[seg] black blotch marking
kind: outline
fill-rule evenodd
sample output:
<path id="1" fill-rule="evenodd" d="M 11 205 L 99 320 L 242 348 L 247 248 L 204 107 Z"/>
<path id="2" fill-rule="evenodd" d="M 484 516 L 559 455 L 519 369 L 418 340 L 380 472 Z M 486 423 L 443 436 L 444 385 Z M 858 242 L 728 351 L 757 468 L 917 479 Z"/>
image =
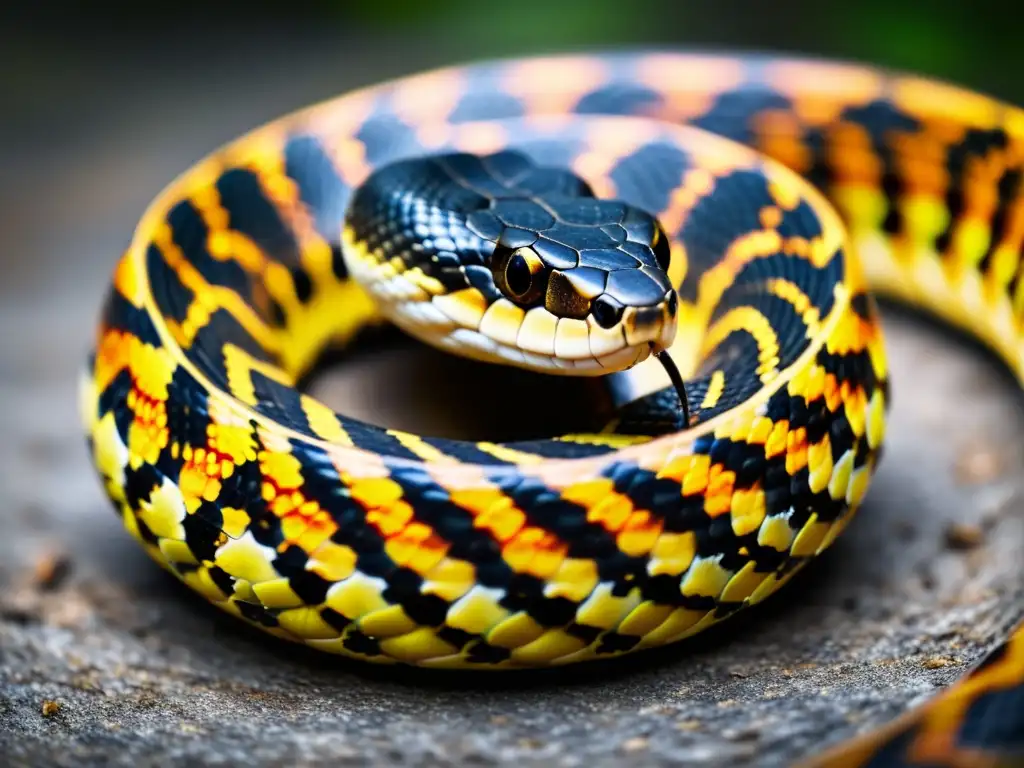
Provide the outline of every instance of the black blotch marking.
<path id="1" fill-rule="evenodd" d="M 272 563 L 273 567 L 283 576 L 290 579 L 303 573 L 308 560 L 308 555 L 302 548 L 295 544 L 289 544 L 283 551 L 279 551 Z"/>
<path id="2" fill-rule="evenodd" d="M 258 177 L 254 172 L 244 169 L 231 169 L 222 174 L 216 183 L 222 206 L 229 215 L 229 228 L 247 236 L 274 260 L 290 267 L 298 264 L 300 251 L 295 235 L 279 214 L 278 210 L 264 194 Z"/>
<path id="3" fill-rule="evenodd" d="M 377 166 L 386 156 L 392 156 L 401 149 L 415 147 L 415 130 L 392 114 L 382 113 L 370 117 L 360 128 L 355 137 L 364 145 L 367 164 Z"/>
<path id="4" fill-rule="evenodd" d="M 482 120 L 491 120 L 513 118 L 522 116 L 525 112 L 525 107 L 519 98 L 497 90 L 488 91 L 472 91 L 465 94 L 459 101 L 449 116 L 449 122 L 454 124 Z"/>
<path id="5" fill-rule="evenodd" d="M 195 267 L 207 282 L 213 285 L 229 288 L 237 293 L 246 301 L 251 301 L 252 281 L 241 265 L 232 260 L 216 259 L 209 253 L 207 246 L 209 230 L 199 211 L 191 201 L 185 200 L 176 204 L 168 213 L 166 219 L 172 231 L 172 238 L 190 264 Z"/>
<path id="6" fill-rule="evenodd" d="M 620 160 L 611 171 L 610 176 L 616 187 L 617 195 L 631 204 L 650 212 L 658 212 L 667 208 L 670 202 L 669 195 L 672 190 L 678 188 L 689 165 L 689 159 L 681 149 L 666 143 L 652 143 L 641 147 Z"/>
<path id="7" fill-rule="evenodd" d="M 739 89 L 725 92 L 718 96 L 711 108 L 692 122 L 696 127 L 713 132 L 747 145 L 755 145 L 754 121 L 755 117 L 768 111 L 780 110 L 789 111 L 793 108 L 789 99 L 761 84 L 752 83 Z"/>
<path id="8" fill-rule="evenodd" d="M 509 660 L 512 650 L 488 644 L 480 641 L 471 646 L 468 651 L 466 657 L 468 662 L 476 664 L 497 664 Z"/>
<path id="9" fill-rule="evenodd" d="M 448 626 L 444 626 L 437 630 L 437 634 L 440 639 L 459 650 L 463 648 L 469 643 L 476 639 L 476 636 L 463 630 Z"/>
<path id="10" fill-rule="evenodd" d="M 124 485 L 125 501 L 134 510 L 138 510 L 143 502 L 148 502 L 153 491 L 162 485 L 163 478 L 150 464 L 142 464 L 137 469 L 130 466 L 126 467 L 124 471 L 125 480 Z"/>
<path id="11" fill-rule="evenodd" d="M 235 578 L 218 566 L 214 565 L 208 568 L 207 572 L 213 582 L 222 593 L 227 597 L 233 594 L 235 581 Z"/>
<path id="12" fill-rule="evenodd" d="M 605 654 L 620 653 L 632 650 L 643 638 L 637 636 L 621 634 L 614 632 L 608 632 L 602 637 L 601 641 L 596 650 L 598 654 Z"/>
<path id="13" fill-rule="evenodd" d="M 289 578 L 289 587 L 308 605 L 319 605 L 324 602 L 331 584 L 317 573 L 304 568 L 302 571 L 293 573 Z"/>
<path id="14" fill-rule="evenodd" d="M 307 272 L 301 268 L 293 268 L 291 274 L 297 299 L 304 304 L 308 303 L 312 296 L 313 292 L 313 284 Z"/>
<path id="15" fill-rule="evenodd" d="M 162 316 L 179 323 L 187 317 L 188 311 L 195 297 L 195 293 L 183 284 L 175 271 L 168 265 L 161 252 L 155 245 L 149 245 L 146 254 L 146 267 L 153 297 Z"/>
<path id="16" fill-rule="evenodd" d="M 168 419 L 168 430 L 182 445 L 205 446 L 207 441 L 207 430 L 209 423 L 207 390 L 201 387 L 184 367 L 179 366 L 175 369 L 168 387 L 168 398 L 166 402 L 166 408 Z"/>
<path id="17" fill-rule="evenodd" d="M 102 417 L 108 413 L 113 413 L 115 428 L 123 443 L 128 445 L 128 434 L 130 427 L 134 420 L 134 412 L 127 406 L 127 398 L 133 387 L 133 381 L 130 373 L 126 370 L 122 370 L 113 378 L 98 398 L 98 415 Z"/>
<path id="18" fill-rule="evenodd" d="M 347 617 L 334 609 L 329 607 L 320 608 L 320 616 L 325 622 L 341 634 L 351 622 Z"/>
<path id="19" fill-rule="evenodd" d="M 241 615 L 248 620 L 266 627 L 275 627 L 279 626 L 279 622 L 275 614 L 269 609 L 262 605 L 239 600 L 235 602 Z"/>
<path id="20" fill-rule="evenodd" d="M 945 195 L 945 201 L 950 214 L 949 222 L 946 228 L 935 240 L 935 247 L 939 254 L 946 255 L 951 243 L 953 233 L 960 222 L 961 217 L 966 205 L 966 188 L 964 180 L 970 158 L 984 158 L 993 150 L 1007 147 L 1008 138 L 1005 132 L 1000 128 L 989 130 L 969 129 L 961 141 L 949 149 L 946 160 L 946 169 L 950 182 Z"/>
<path id="21" fill-rule="evenodd" d="M 411 620 L 423 626 L 436 627 L 443 624 L 449 607 L 448 603 L 438 596 L 423 594 L 421 590 L 423 579 L 416 572 L 400 566 L 389 576 L 387 588 L 383 591 L 383 597 L 387 602 L 400 605 Z"/>
<path id="22" fill-rule="evenodd" d="M 345 637 L 343 641 L 343 647 L 347 650 L 359 654 L 367 656 L 374 656 L 381 655 L 380 645 L 377 639 L 370 637 L 355 629 L 351 629 Z"/>
<path id="23" fill-rule="evenodd" d="M 107 295 L 101 314 L 101 323 L 105 328 L 129 332 L 145 344 L 158 348 L 162 346 L 162 341 L 148 313 L 144 308 L 136 307 L 112 287 Z"/>
<path id="24" fill-rule="evenodd" d="M 613 82 L 583 96 L 576 105 L 573 111 L 579 114 L 619 115 L 628 116 L 651 114 L 656 112 L 663 103 L 663 96 L 657 91 L 635 83 L 625 82 Z"/>
<path id="25" fill-rule="evenodd" d="M 300 199 L 313 216 L 317 232 L 328 242 L 332 244 L 332 251 L 341 254 L 336 245 L 342 227 L 345 206 L 349 190 L 338 175 L 333 163 L 315 136 L 301 135 L 289 139 L 284 148 L 285 172 L 296 184 Z"/>

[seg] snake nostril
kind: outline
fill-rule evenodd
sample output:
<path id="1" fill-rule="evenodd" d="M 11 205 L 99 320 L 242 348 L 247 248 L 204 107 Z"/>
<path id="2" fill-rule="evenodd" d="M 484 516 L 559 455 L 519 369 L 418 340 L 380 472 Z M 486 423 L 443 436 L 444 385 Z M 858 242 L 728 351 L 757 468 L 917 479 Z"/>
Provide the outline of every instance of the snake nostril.
<path id="1" fill-rule="evenodd" d="M 606 295 L 601 295 L 593 302 L 592 311 L 593 316 L 598 325 L 603 328 L 611 328 L 621 319 L 624 309 L 622 304 Z"/>

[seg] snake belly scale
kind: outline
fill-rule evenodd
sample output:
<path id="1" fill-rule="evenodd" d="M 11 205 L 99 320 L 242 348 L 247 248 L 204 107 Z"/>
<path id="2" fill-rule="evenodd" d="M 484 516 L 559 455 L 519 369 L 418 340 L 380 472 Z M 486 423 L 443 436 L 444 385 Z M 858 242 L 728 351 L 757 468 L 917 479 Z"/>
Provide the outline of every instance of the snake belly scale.
<path id="1" fill-rule="evenodd" d="M 81 389 L 81 409 L 95 466 L 125 526 L 153 558 L 218 607 L 276 636 L 363 660 L 485 670 L 567 664 L 673 643 L 766 598 L 827 547 L 851 520 L 882 452 L 889 392 L 884 346 L 872 292 L 887 294 L 967 330 L 1019 371 L 1024 299 L 1024 111 L 950 85 L 850 64 L 771 57 L 658 52 L 618 53 L 489 62 L 427 73 L 356 91 L 266 125 L 215 152 L 174 181 L 148 208 L 116 269 Z M 512 442 L 473 442 L 410 434 L 345 418 L 297 387 L 326 347 L 347 344 L 364 326 L 384 322 L 457 355 L 559 375 L 624 377 L 655 365 L 653 353 L 669 353 L 684 373 L 684 392 L 659 382 L 621 404 L 610 423 L 590 433 Z M 959 684 L 885 729 L 835 748 L 819 762 L 840 765 L 993 765 L 1023 745 L 1024 633 L 1021 628 Z"/>

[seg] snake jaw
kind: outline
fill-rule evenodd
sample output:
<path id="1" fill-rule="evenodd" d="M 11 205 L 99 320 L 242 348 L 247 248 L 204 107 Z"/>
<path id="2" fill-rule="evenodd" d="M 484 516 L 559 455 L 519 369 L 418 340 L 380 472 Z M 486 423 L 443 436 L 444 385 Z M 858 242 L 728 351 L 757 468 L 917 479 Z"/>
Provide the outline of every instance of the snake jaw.
<path id="1" fill-rule="evenodd" d="M 503 297 L 492 304 L 477 317 L 451 311 L 452 298 L 435 296 L 434 303 L 446 308 L 448 316 L 460 318 L 462 327 L 449 335 L 442 345 L 476 358 L 509 364 L 540 372 L 564 375 L 593 376 L 625 371 L 670 348 L 674 342 L 677 331 L 678 300 L 674 290 L 668 289 L 660 302 L 650 305 L 625 307 L 614 324 L 603 325 L 592 310 L 583 318 L 557 317 L 541 305 L 525 311 Z"/>

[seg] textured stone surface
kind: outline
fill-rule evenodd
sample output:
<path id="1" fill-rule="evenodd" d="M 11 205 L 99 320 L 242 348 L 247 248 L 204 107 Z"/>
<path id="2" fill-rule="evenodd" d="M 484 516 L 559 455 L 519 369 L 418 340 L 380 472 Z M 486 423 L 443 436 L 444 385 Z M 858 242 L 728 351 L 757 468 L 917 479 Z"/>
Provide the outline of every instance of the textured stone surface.
<path id="1" fill-rule="evenodd" d="M 328 66 L 299 57 L 288 79 L 274 69 L 251 93 L 226 85 L 246 72 L 244 56 L 217 85 L 190 94 L 186 85 L 149 93 L 125 72 L 110 100 L 128 118 L 98 122 L 65 146 L 38 145 L 36 157 L 11 157 L 25 187 L 5 189 L 0 221 L 0 437 L 0 486 L 5 494 L 0 541 L 0 763 L 19 765 L 192 765 L 358 764 L 615 765 L 627 759 L 638 764 L 772 765 L 883 722 L 957 677 L 984 652 L 1022 607 L 1018 565 L 1024 542 L 1024 417 L 1014 385 L 987 356 L 933 328 L 887 312 L 896 401 L 886 457 L 860 516 L 828 554 L 764 607 L 690 643 L 611 664 L 537 674 L 465 676 L 382 670 L 320 656 L 268 639 L 207 606 L 148 561 L 111 514 L 88 465 L 75 413 L 74 380 L 108 271 L 144 202 L 171 176 L 211 146 L 266 117 L 372 77 L 343 69 L 341 55 Z M 404 427 L 450 428 L 449 415 L 474 392 L 521 415 L 530 409 L 513 378 L 421 351 L 373 358 L 320 381 L 318 388 L 333 405 Z M 459 381 L 459 389 L 412 403 L 409 386 L 436 365 L 431 381 Z M 480 409 L 473 433 L 497 428 Z"/>

